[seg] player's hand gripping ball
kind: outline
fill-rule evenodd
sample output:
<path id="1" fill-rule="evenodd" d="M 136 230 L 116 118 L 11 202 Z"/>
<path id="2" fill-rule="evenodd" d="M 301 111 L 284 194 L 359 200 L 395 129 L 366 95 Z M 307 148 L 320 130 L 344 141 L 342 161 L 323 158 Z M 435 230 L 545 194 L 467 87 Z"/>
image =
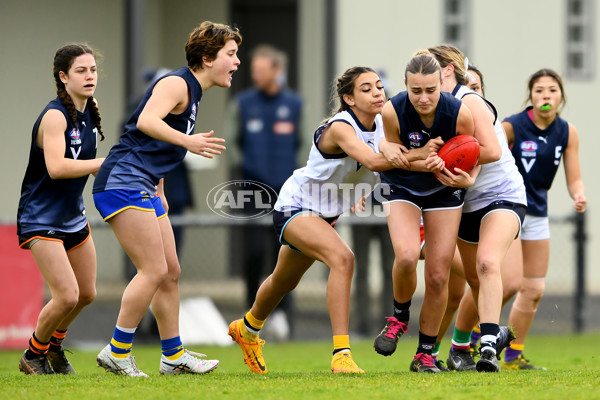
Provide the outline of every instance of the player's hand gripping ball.
<path id="1" fill-rule="evenodd" d="M 480 149 L 479 142 L 473 136 L 460 134 L 447 141 L 438 151 L 438 156 L 444 160 L 446 168 L 455 175 L 455 168 L 459 168 L 466 172 L 470 172 L 477 164 L 480 153 Z"/>

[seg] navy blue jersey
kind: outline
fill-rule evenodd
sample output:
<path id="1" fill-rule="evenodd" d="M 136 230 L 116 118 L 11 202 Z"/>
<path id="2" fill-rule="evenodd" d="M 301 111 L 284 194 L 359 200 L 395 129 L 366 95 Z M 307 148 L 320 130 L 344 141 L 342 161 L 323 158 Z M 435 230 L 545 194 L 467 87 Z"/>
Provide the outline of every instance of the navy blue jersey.
<path id="1" fill-rule="evenodd" d="M 455 135 L 458 116 L 462 102 L 449 93 L 442 92 L 437 106 L 433 125 L 429 129 L 424 125 L 418 113 L 408 99 L 408 92 L 403 91 L 390 99 L 398 118 L 400 130 L 400 140 L 408 149 L 423 148 L 430 139 L 440 136 L 445 143 Z M 398 168 L 381 172 L 382 182 L 403 187 L 411 193 L 417 195 L 426 195 L 446 187 L 436 179 L 432 172 L 410 171 Z"/>
<path id="2" fill-rule="evenodd" d="M 532 108 L 531 106 L 521 112 L 509 117 L 504 120 L 512 124 L 514 132 L 514 142 L 511 150 L 516 162 L 519 171 L 523 177 L 527 195 L 527 214 L 543 217 L 548 216 L 547 203 L 547 193 L 551 186 L 561 160 L 563 151 L 567 147 L 569 136 L 568 122 L 558 116 L 551 125 L 544 130 L 538 128 L 533 122 L 528 114 Z"/>
<path id="3" fill-rule="evenodd" d="M 296 154 L 299 147 L 299 134 L 298 129 L 302 102 L 299 96 L 288 90 L 283 90 L 274 96 L 270 96 L 256 89 L 250 89 L 241 93 L 237 98 L 240 110 L 240 144 L 243 154 L 243 169 L 244 179 L 258 181 L 268 185 L 278 192 L 284 183 L 297 167 L 296 160 Z"/>
<path id="4" fill-rule="evenodd" d="M 54 109 L 61 111 L 65 117 L 67 124 L 67 128 L 64 133 L 65 143 L 65 158 L 86 160 L 96 158 L 97 132 L 88 108 L 85 113 L 77 112 L 77 127 L 73 124 L 64 105 L 57 97 L 49 103 L 41 113 L 34 124 L 28 165 L 22 185 L 17 217 L 17 234 L 41 230 L 57 230 L 65 232 L 76 232 L 84 228 L 87 223 L 82 193 L 89 175 L 71 179 L 51 179 L 46 166 L 43 148 L 39 148 L 36 143 L 37 134 L 42 118 L 49 110 Z"/>
<path id="5" fill-rule="evenodd" d="M 138 118 L 150 97 L 156 83 L 148 88 L 138 107 L 128 121 L 118 143 L 111 149 L 108 156 L 100 169 L 94 182 L 93 193 L 115 189 L 140 189 L 153 194 L 160 179 L 182 162 L 187 152 L 185 148 L 153 138 L 141 131 L 137 127 Z M 185 80 L 190 94 L 190 103 L 186 110 L 180 114 L 168 114 L 163 120 L 172 128 L 186 135 L 194 134 L 195 122 L 200 100 L 202 96 L 202 87 L 187 66 L 175 71 L 167 74 L 158 80 L 168 76 L 179 76 Z"/>

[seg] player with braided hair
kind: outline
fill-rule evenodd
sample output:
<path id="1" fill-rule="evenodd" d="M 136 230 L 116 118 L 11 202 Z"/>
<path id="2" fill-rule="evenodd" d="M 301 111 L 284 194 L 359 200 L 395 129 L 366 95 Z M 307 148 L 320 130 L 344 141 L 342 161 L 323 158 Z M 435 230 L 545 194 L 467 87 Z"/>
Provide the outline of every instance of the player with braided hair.
<path id="1" fill-rule="evenodd" d="M 96 252 L 85 213 L 82 192 L 90 174 L 96 174 L 104 159 L 96 157 L 97 135 L 104 139 L 101 131 L 100 114 L 93 95 L 97 85 L 97 68 L 94 51 L 85 44 L 70 44 L 58 49 L 54 59 L 54 74 L 58 97 L 48 103 L 34 124 L 28 165 L 22 186 L 17 218 L 17 233 L 21 248 L 31 250 L 37 264 L 49 287 L 52 298 L 41 311 L 29 344 L 19 363 L 19 369 L 26 374 L 72 374 L 76 372 L 65 356 L 61 345 L 69 326 L 85 306 L 92 302 L 96 294 Z"/>

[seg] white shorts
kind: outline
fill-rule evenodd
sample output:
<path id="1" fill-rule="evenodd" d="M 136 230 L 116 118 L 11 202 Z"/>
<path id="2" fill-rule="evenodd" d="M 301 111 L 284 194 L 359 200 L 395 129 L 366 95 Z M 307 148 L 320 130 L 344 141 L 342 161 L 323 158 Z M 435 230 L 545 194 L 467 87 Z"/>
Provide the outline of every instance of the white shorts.
<path id="1" fill-rule="evenodd" d="M 550 238 L 549 219 L 548 217 L 539 217 L 530 215 L 526 215 L 524 219 L 523 225 L 521 231 L 521 240 L 544 240 Z"/>

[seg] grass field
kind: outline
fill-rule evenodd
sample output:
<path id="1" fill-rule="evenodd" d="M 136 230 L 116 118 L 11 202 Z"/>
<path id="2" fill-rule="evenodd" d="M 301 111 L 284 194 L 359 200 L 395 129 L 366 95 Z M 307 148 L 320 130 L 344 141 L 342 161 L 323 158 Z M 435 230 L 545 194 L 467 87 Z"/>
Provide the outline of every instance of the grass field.
<path id="1" fill-rule="evenodd" d="M 415 340 L 402 339 L 396 353 L 390 357 L 383 357 L 375 353 L 370 340 L 352 343 L 353 357 L 367 373 L 363 375 L 334 375 L 329 372 L 332 345 L 328 342 L 308 342 L 266 343 L 264 354 L 270 373 L 262 376 L 252 374 L 243 362 L 241 352 L 237 346 L 223 347 L 190 347 L 191 350 L 203 352 L 221 361 L 219 368 L 210 374 L 199 376 L 161 376 L 158 372 L 159 346 L 135 346 L 134 351 L 139 367 L 150 375 L 150 379 L 135 379 L 108 374 L 94 364 L 97 351 L 76 350 L 68 357 L 78 372 L 77 376 L 25 376 L 19 373 L 17 365 L 22 351 L 0 351 L 0 399 L 59 399 L 63 400 L 96 399 L 251 399 L 344 399 L 483 399 L 600 399 L 600 334 L 578 336 L 539 336 L 530 338 L 526 352 L 527 357 L 546 367 L 547 371 L 502 371 L 498 374 L 464 373 L 446 373 L 433 375 L 417 374 L 407 371 L 416 346 Z M 440 354 L 447 355 L 449 343 L 447 339 Z"/>

